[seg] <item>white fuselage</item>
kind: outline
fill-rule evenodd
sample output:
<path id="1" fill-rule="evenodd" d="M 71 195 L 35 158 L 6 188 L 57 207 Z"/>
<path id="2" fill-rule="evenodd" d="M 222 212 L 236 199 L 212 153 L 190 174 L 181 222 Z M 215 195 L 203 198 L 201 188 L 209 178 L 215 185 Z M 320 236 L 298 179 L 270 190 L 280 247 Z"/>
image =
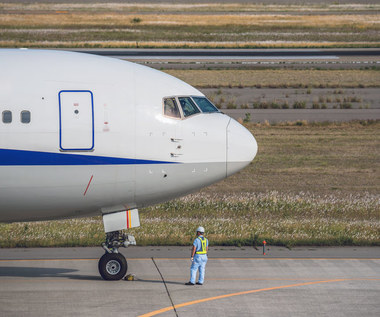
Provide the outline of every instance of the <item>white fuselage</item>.
<path id="1" fill-rule="evenodd" d="M 78 53 L 37 50 L 5 50 L 0 51 L 0 222 L 64 218 L 141 207 L 175 198 L 216 182 L 245 167 L 256 156 L 257 144 L 251 133 L 234 120 L 220 112 L 200 113 L 185 117 L 182 109 L 180 119 L 164 115 L 164 98 L 187 96 L 204 96 L 197 89 L 167 74 L 142 66 L 120 60 Z"/>

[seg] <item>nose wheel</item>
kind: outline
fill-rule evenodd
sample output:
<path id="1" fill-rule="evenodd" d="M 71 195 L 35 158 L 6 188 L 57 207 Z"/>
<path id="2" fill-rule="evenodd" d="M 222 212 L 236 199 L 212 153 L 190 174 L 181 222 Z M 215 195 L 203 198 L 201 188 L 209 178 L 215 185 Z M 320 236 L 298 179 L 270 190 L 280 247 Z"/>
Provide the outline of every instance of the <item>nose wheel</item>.
<path id="1" fill-rule="evenodd" d="M 118 251 L 119 247 L 126 247 L 130 245 L 135 245 L 136 242 L 133 236 L 127 235 L 120 231 L 114 231 L 106 233 L 106 241 L 102 245 L 103 249 L 107 252 L 100 258 L 98 265 L 99 272 L 104 280 L 121 280 L 126 274 L 128 267 L 127 262 L 124 256 Z"/>
<path id="2" fill-rule="evenodd" d="M 99 272 L 104 280 L 119 280 L 123 278 L 126 274 L 128 266 L 125 258 L 122 254 L 118 253 L 105 253 L 100 259 L 98 265 Z"/>

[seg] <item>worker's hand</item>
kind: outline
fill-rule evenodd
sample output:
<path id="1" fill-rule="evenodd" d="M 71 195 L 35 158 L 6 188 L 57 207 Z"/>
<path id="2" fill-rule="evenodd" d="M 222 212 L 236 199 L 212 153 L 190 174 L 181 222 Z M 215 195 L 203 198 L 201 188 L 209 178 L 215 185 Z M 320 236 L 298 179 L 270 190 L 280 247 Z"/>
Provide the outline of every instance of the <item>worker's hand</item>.
<path id="1" fill-rule="evenodd" d="M 192 258 L 191 256 L 191 262 L 195 261 L 194 260 L 193 256 Z"/>

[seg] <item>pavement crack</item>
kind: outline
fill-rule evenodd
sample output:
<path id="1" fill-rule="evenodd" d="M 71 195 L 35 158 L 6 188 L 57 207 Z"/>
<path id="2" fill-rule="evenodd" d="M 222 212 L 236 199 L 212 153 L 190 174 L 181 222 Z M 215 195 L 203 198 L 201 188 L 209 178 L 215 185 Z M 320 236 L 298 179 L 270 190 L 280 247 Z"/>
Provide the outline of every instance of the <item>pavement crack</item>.
<path id="1" fill-rule="evenodd" d="M 175 312 L 176 317 L 178 317 L 178 313 L 177 312 L 173 301 L 170 293 L 166 283 L 162 274 L 158 266 L 153 257 L 151 257 L 152 261 L 156 268 L 161 278 L 166 290 L 168 296 L 170 301 L 173 308 L 174 314 Z"/>

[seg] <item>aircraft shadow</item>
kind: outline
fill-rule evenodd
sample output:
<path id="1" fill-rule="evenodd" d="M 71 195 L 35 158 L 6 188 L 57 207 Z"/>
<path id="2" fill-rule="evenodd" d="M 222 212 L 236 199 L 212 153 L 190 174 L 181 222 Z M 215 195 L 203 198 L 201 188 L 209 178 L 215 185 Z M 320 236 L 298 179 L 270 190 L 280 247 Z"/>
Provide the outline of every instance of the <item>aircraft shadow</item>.
<path id="1" fill-rule="evenodd" d="M 15 277 L 38 278 L 42 278 L 46 277 L 55 278 L 63 278 L 79 280 L 96 280 L 98 281 L 103 280 L 100 276 L 82 275 L 72 274 L 79 271 L 75 269 L 55 268 L 26 267 L 0 267 L 0 277 Z M 150 280 L 137 278 L 134 282 L 151 283 L 164 283 L 160 280 Z M 166 284 L 184 285 L 184 282 L 170 281 L 165 281 Z"/>
<path id="2" fill-rule="evenodd" d="M 39 278 L 44 277 L 48 277 L 65 278 L 81 280 L 102 280 L 100 276 L 79 275 L 75 274 L 70 274 L 79 271 L 75 269 L 55 268 L 50 268 L 28 267 L 0 267 L 0 277 L 34 277 Z"/>

